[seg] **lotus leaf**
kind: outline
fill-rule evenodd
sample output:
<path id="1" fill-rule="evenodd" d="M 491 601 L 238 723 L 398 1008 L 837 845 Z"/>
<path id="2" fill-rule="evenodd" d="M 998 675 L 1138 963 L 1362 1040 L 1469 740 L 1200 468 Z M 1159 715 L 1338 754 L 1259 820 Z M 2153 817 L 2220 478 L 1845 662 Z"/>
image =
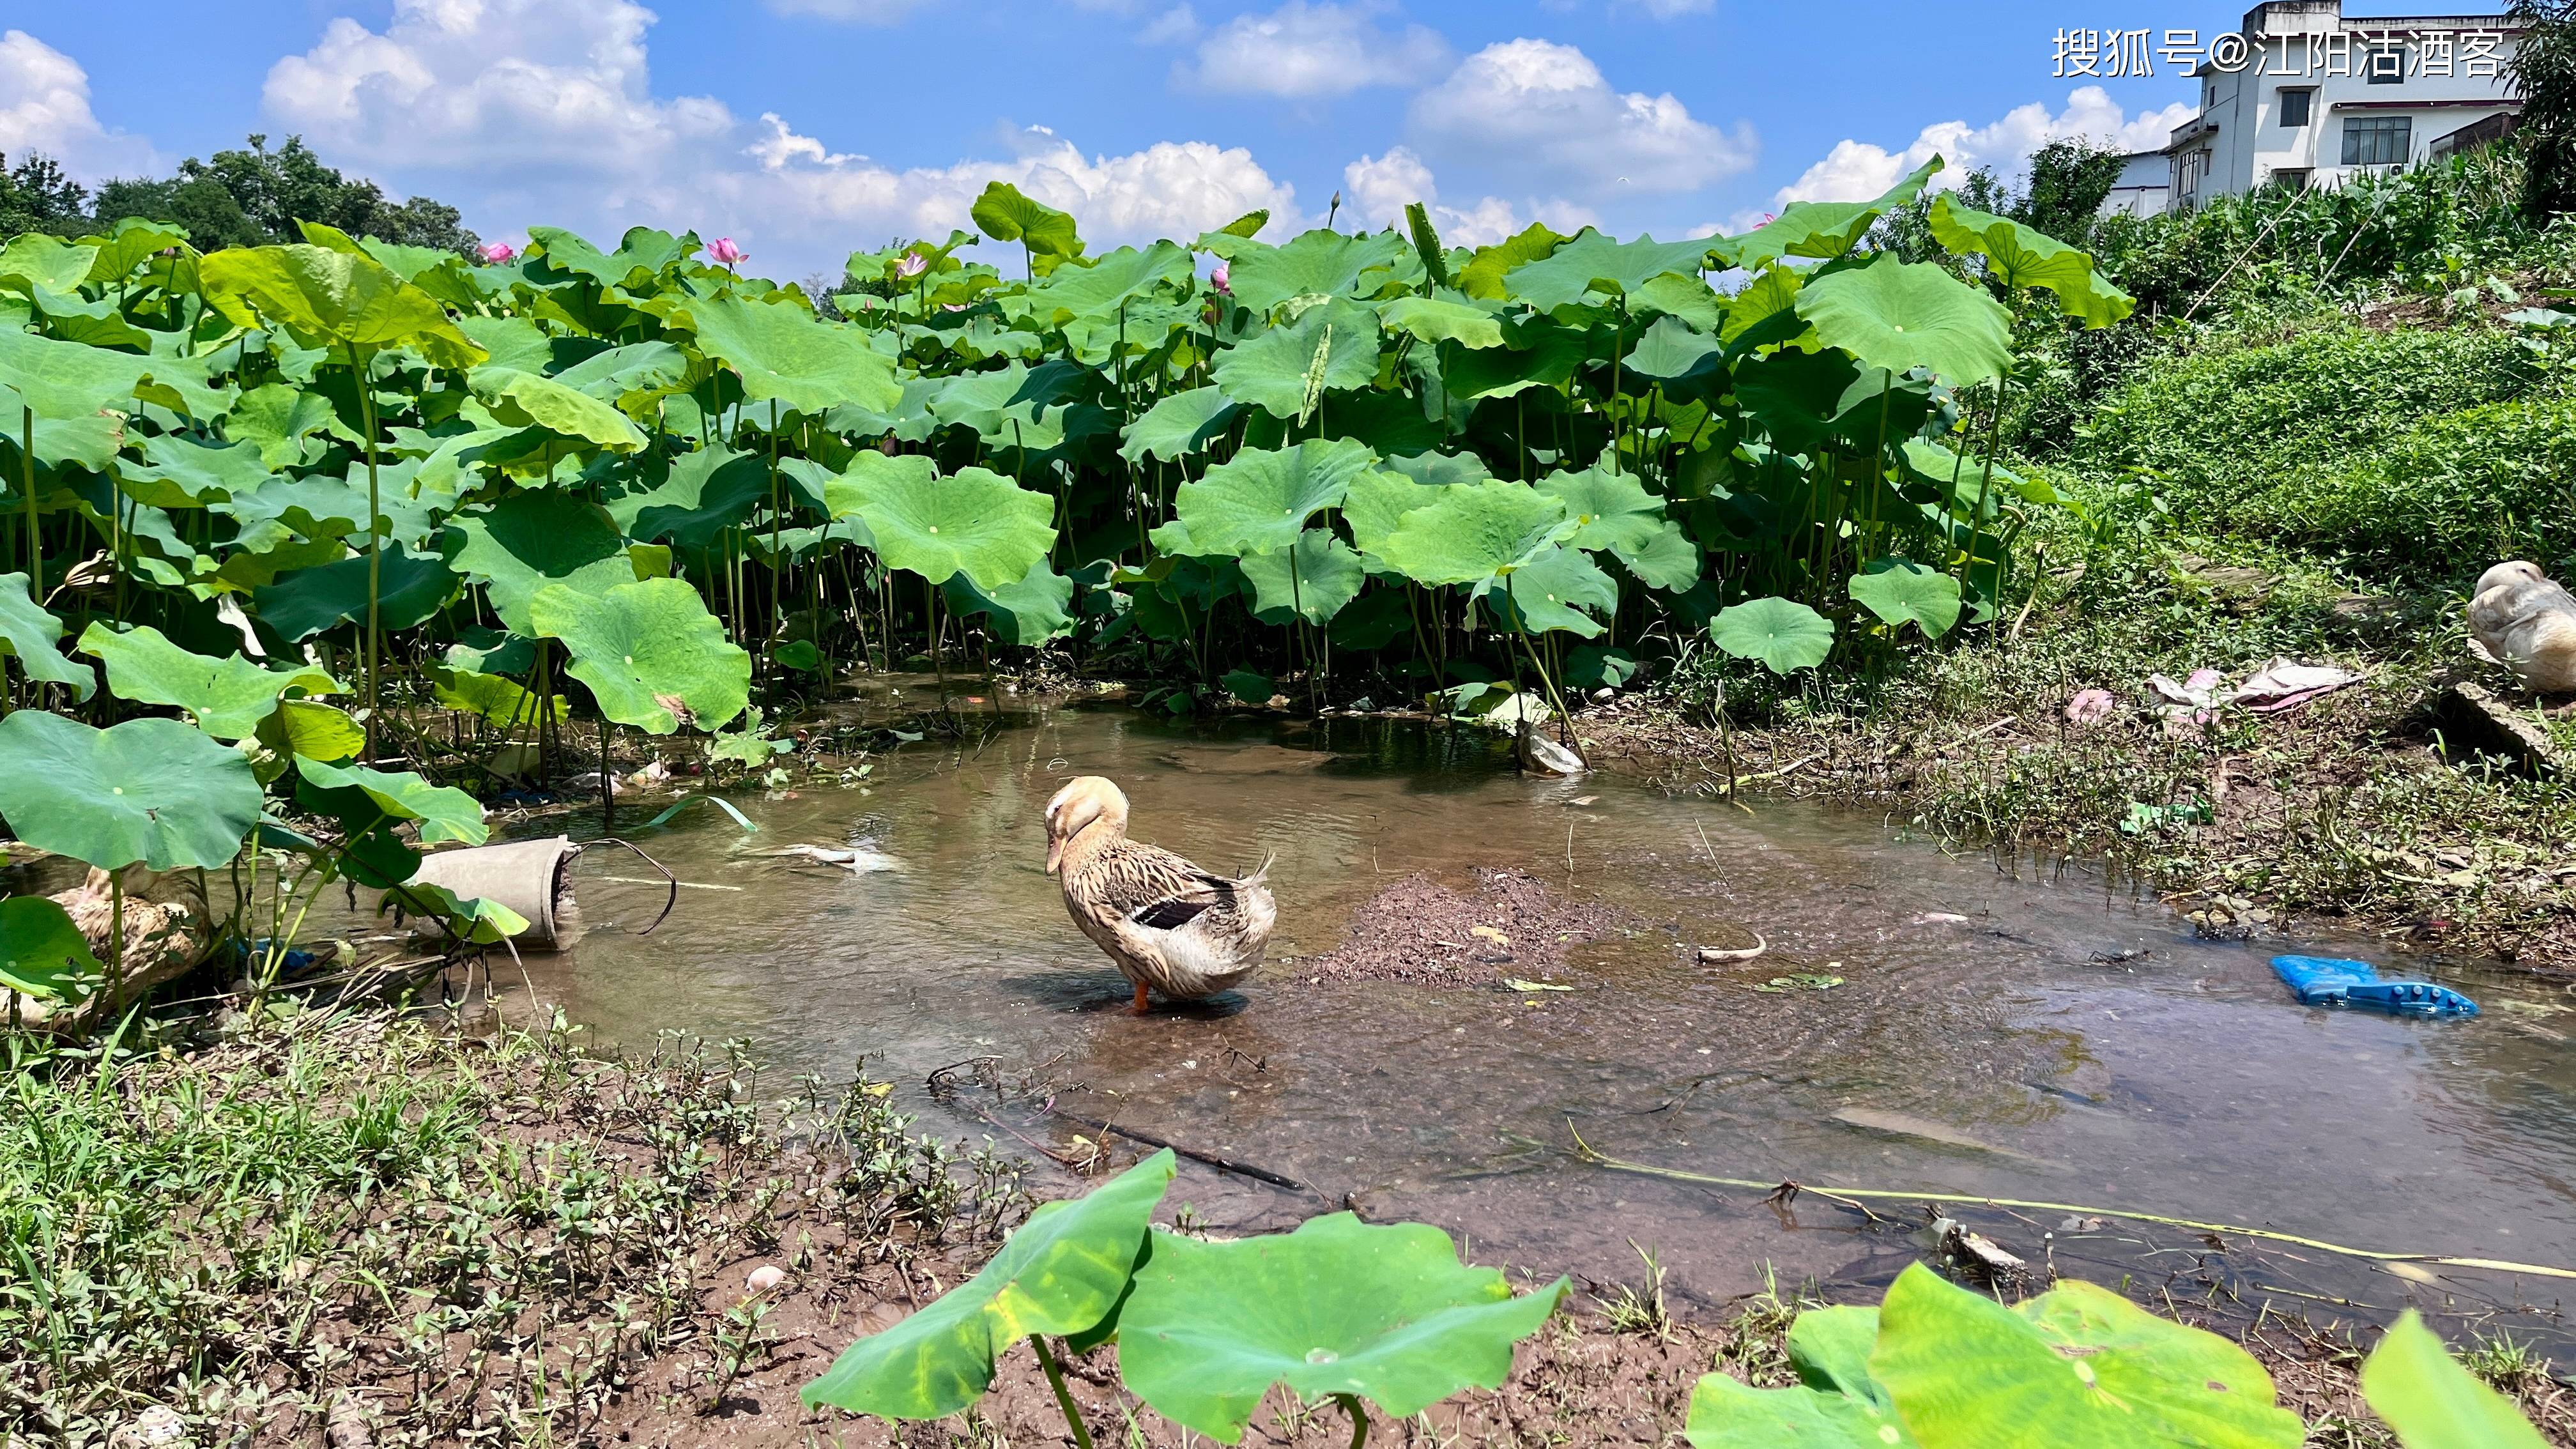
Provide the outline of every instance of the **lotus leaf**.
<path id="1" fill-rule="evenodd" d="M 306 460 L 305 439 L 322 432 L 345 433 L 325 396 L 273 383 L 242 393 L 222 423 L 228 440 L 256 445 L 261 463 L 272 471 Z"/>
<path id="2" fill-rule="evenodd" d="M 1167 395 L 1125 428 L 1120 454 L 1132 463 L 1148 456 L 1168 461 L 1205 450 L 1213 440 L 1221 437 L 1239 414 L 1242 406 L 1229 399 L 1221 388 L 1210 385 Z"/>
<path id="3" fill-rule="evenodd" d="M 1542 549 L 1517 568 L 1475 589 L 1474 597 L 1493 610 L 1502 625 L 1532 635 L 1555 631 L 1589 639 L 1601 633 L 1604 625 L 1580 610 L 1589 608 L 1608 613 L 1617 607 L 1617 585 L 1583 551 L 1565 543 Z"/>
<path id="4" fill-rule="evenodd" d="M 1791 202 L 1776 218 L 1751 233 L 1713 243 L 1717 256 L 1748 271 L 1783 256 L 1835 259 L 1852 250 L 1880 217 L 1912 202 L 1945 163 L 1936 154 L 1873 202 Z"/>
<path id="5" fill-rule="evenodd" d="M 1381 340 L 1376 318 L 1364 308 L 1336 301 L 1307 309 L 1293 324 L 1271 329 L 1218 355 L 1212 370 L 1217 387 L 1229 398 L 1260 408 L 1281 419 L 1310 420 L 1326 392 L 1367 387 L 1376 379 Z"/>
<path id="6" fill-rule="evenodd" d="M 155 401 L 196 418 L 212 418 L 229 409 L 232 394 L 209 384 L 211 359 L 142 356 L 43 337 L 0 325 L 0 386 L 8 387 L 40 418 L 59 420 L 90 419 L 105 409 L 130 414 L 139 411 L 137 401 Z M 7 441 L 14 445 L 19 440 L 14 428 Z"/>
<path id="7" fill-rule="evenodd" d="M 867 333 L 851 326 L 821 322 L 793 303 L 754 303 L 729 296 L 695 300 L 688 305 L 701 350 L 731 367 L 740 379 L 746 399 L 776 401 L 799 412 L 818 416 L 843 403 L 884 411 L 899 407 L 904 397 L 889 362 L 870 347 Z"/>
<path id="8" fill-rule="evenodd" d="M 303 756 L 329 763 L 340 763 L 355 758 L 366 744 L 365 728 L 350 714 L 332 705 L 309 700 L 289 699 L 280 701 L 277 711 L 263 721 L 256 735 L 260 743 L 286 757 Z"/>
<path id="9" fill-rule="evenodd" d="M 1501 320 L 1492 312 L 1480 307 L 1434 297 L 1401 297 L 1386 304 L 1380 314 L 1384 329 L 1405 334 L 1426 345 L 1452 342 L 1469 349 L 1501 347 L 1505 341 Z"/>
<path id="10" fill-rule="evenodd" d="M 90 472 L 106 472 L 126 439 L 122 418 L 111 413 L 50 419 L 39 412 L 34 415 L 31 439 L 28 426 L 29 412 L 12 389 L 0 385 L 0 455 L 10 460 L 7 477 L 0 482 L 14 488 L 23 483 L 22 465 L 18 457 L 22 443 L 31 442 L 37 462 L 50 468 L 71 462 Z M 23 501 L 10 505 L 11 512 L 23 506 Z"/>
<path id="11" fill-rule="evenodd" d="M 613 406 L 550 377 L 487 363 L 472 370 L 467 377 L 473 394 L 500 420 L 515 427 L 540 427 L 554 434 L 626 453 L 644 447 L 644 434 Z"/>
<path id="12" fill-rule="evenodd" d="M 1697 331 L 1677 318 L 1664 316 L 1650 325 L 1621 363 L 1625 372 L 1671 385 L 1685 379 L 1700 380 L 1725 373 L 1724 352 L 1720 341 Z"/>
<path id="13" fill-rule="evenodd" d="M 1492 349 L 1465 350 L 1446 356 L 1439 372 L 1441 391 L 1460 400 L 1506 397 L 1530 388 L 1555 388 L 1566 383 L 1584 359 L 1586 344 L 1582 333 L 1576 329 L 1550 328 L 1511 341 L 1528 343 Z"/>
<path id="14" fill-rule="evenodd" d="M 2404 1449 L 2541 1449 L 2546 1442 L 2505 1397 L 2479 1381 L 2455 1361 L 2414 1309 L 2406 1310 L 2363 1364 L 2360 1376 L 2362 1391 L 2371 1409 L 2395 1431 Z"/>
<path id="15" fill-rule="evenodd" d="M 1459 274 L 1459 286 L 1468 296 L 1491 300 L 1501 300 L 1506 296 L 1505 277 L 1512 270 L 1529 262 L 1547 257 L 1567 239 L 1535 221 L 1521 232 L 1501 242 L 1477 249 L 1467 265 Z"/>
<path id="16" fill-rule="evenodd" d="M 1904 1271 L 1886 1295 L 1870 1369 L 1923 1449 L 2175 1449 L 2297 1449 L 2306 1435 L 2298 1416 L 2277 1406 L 2269 1377 L 2251 1355 L 2225 1339 L 2154 1316 L 2116 1293 L 2073 1279 L 2014 1309 L 1946 1282 L 1918 1263 Z"/>
<path id="17" fill-rule="evenodd" d="M 1408 250 L 1404 240 L 1387 231 L 1354 236 L 1323 229 L 1308 230 L 1278 248 L 1250 241 L 1233 250 L 1228 281 L 1239 304 L 1264 314 L 1292 299 L 1303 296 L 1374 297 L 1394 278 L 1392 270 Z"/>
<path id="18" fill-rule="evenodd" d="M 748 701 L 751 656 L 729 640 L 692 585 L 674 578 L 628 582 L 593 595 L 563 584 L 550 585 L 536 596 L 529 609 L 536 634 L 562 639 L 572 659 L 568 673 L 589 687 L 605 717 L 659 735 L 689 727 L 716 730 L 741 713 Z"/>
<path id="19" fill-rule="evenodd" d="M 253 596 L 260 621 L 285 640 L 296 643 L 344 623 L 365 618 L 368 599 L 368 569 L 365 557 L 352 557 L 331 564 L 297 570 L 255 590 Z M 454 591 L 459 578 L 439 557 L 410 555 L 399 544 L 385 549 L 381 556 L 380 620 L 382 628 L 399 630 L 414 627 L 437 613 Z"/>
<path id="20" fill-rule="evenodd" d="M 1958 205 L 1947 193 L 1936 198 L 1927 219 L 1934 239 L 1954 255 L 1977 254 L 1987 259 L 1989 278 L 2014 289 L 2041 287 L 2055 293 L 2065 314 L 2083 319 L 2092 328 L 2106 327 L 2134 312 L 2135 299 L 2096 272 L 2092 256 L 2017 221 Z"/>
<path id="21" fill-rule="evenodd" d="M 1631 242 L 1618 242 L 1587 226 L 1541 259 L 1526 262 L 1504 275 L 1506 293 L 1544 312 L 1581 303 L 1588 292 L 1623 296 L 1659 276 L 1678 275 L 1696 278 L 1705 265 L 1712 243 L 1704 239 L 1658 244 L 1649 234 Z"/>
<path id="22" fill-rule="evenodd" d="M 1938 638 L 1956 625 L 1962 605 L 1958 581 L 1948 574 L 1902 558 L 1892 557 L 1873 561 L 1849 580 L 1849 595 L 1893 628 L 1912 621 L 1927 638 Z"/>
<path id="23" fill-rule="evenodd" d="M 459 330 L 487 353 L 486 366 L 541 374 L 549 368 L 553 357 L 553 343 L 550 335 L 526 317 L 471 315 L 457 319 Z"/>
<path id="24" fill-rule="evenodd" d="M 99 254 L 87 247 L 31 231 L 14 237 L 0 249 L 0 290 L 25 290 L 23 284 L 31 283 L 58 292 L 71 293 L 86 280 Z M 7 287 L 12 281 L 23 285 L 17 288 Z"/>
<path id="25" fill-rule="evenodd" d="M 1225 1443 L 1237 1443 L 1264 1395 L 1278 1383 L 1311 1400 L 1343 1394 L 1372 1401 L 1389 1417 L 1406 1417 L 1467 1386 L 1496 1387 L 1510 1374 L 1514 1344 L 1544 1326 L 1568 1287 L 1565 1279 L 1516 1299 L 1500 1271 L 1461 1264 L 1449 1234 L 1426 1224 L 1368 1225 L 1347 1212 L 1311 1219 L 1290 1233 L 1211 1243 L 1158 1231 L 1119 1320 L 1120 1367 L 1129 1387 L 1166 1418 Z"/>
<path id="26" fill-rule="evenodd" d="M 1227 463 L 1209 469 L 1203 479 L 1182 485 L 1175 493 L 1177 520 L 1185 529 L 1189 547 L 1170 550 L 1202 555 L 1259 553 L 1291 546 L 1315 513 L 1341 503 L 1353 479 L 1375 460 L 1367 446 L 1350 440 L 1317 440 L 1284 451 L 1245 449 Z"/>
<path id="27" fill-rule="evenodd" d="M 1289 547 L 1243 557 L 1237 562 L 1246 580 L 1254 587 L 1253 612 L 1262 623 L 1281 624 L 1293 616 L 1318 627 L 1329 622 L 1358 595 L 1366 576 L 1358 553 L 1327 530 L 1309 529 L 1299 534 Z"/>
<path id="28" fill-rule="evenodd" d="M 1125 246 L 1085 264 L 1063 266 L 1029 289 L 1026 301 L 1042 323 L 1083 317 L 1112 317 L 1123 306 L 1170 291 L 1178 291 L 1194 283 L 1193 264 L 1187 250 L 1169 241 L 1156 241 L 1142 251 Z"/>
<path id="29" fill-rule="evenodd" d="M 1873 262 L 1817 278 L 1800 289 L 1794 307 L 1828 346 L 1841 348 L 1868 365 L 1901 372 L 1920 366 L 1956 390 L 2001 376 L 2011 360 L 2009 313 L 1990 296 L 1930 264 L 1908 264 L 1884 255 Z"/>
<path id="30" fill-rule="evenodd" d="M 1017 582 L 1049 551 L 1055 538 L 1053 501 L 984 468 L 970 467 L 942 478 L 928 458 L 862 451 L 854 457 L 847 473 L 826 488 L 834 517 L 855 514 L 868 525 L 884 563 L 939 584 L 962 571 L 980 588 L 993 589 Z"/>
<path id="31" fill-rule="evenodd" d="M 354 791 L 364 796 L 372 813 L 397 821 L 419 821 L 419 838 L 424 845 L 450 841 L 479 846 L 489 839 L 481 807 L 466 791 L 431 785 L 414 772 L 388 772 L 364 766 L 337 764 L 301 755 L 296 761 L 299 776 L 315 789 L 326 792 Z"/>
<path id="32" fill-rule="evenodd" d="M 538 720 L 549 704 L 555 718 L 569 717 L 570 702 L 558 694 L 544 701 L 515 680 L 503 675 L 467 669 L 451 669 L 438 672 L 433 684 L 434 697 L 446 708 L 479 716 L 489 722 L 507 728 L 528 726 Z"/>
<path id="33" fill-rule="evenodd" d="M 0 720 L 0 814 L 26 843 L 111 871 L 140 861 L 156 871 L 184 867 L 218 868 L 228 863 L 261 815 L 261 789 L 246 758 L 193 726 L 169 719 L 135 719 L 101 730 L 35 709 L 21 709 Z"/>
<path id="34" fill-rule="evenodd" d="M 210 255 L 200 265 L 207 302 L 238 325 L 255 328 L 266 323 L 283 327 L 308 344 L 350 349 L 363 357 L 387 348 L 410 346 L 439 366 L 463 369 L 482 361 L 486 355 L 459 331 L 434 298 L 370 257 L 308 244 L 227 249 Z"/>
<path id="35" fill-rule="evenodd" d="M 529 602 L 539 590 L 558 582 L 594 594 L 641 577 L 616 520 L 598 505 L 563 491 L 517 492 L 482 512 L 457 516 L 449 525 L 443 545 L 449 568 L 484 582 L 494 612 L 513 633 L 535 634 L 528 617 Z"/>
<path id="36" fill-rule="evenodd" d="M 85 702 L 94 694 L 97 683 L 94 669 L 71 661 L 56 646 L 65 626 L 33 600 L 28 591 L 26 573 L 0 574 L 0 655 L 16 656 L 30 681 L 70 685 L 78 699 Z"/>
<path id="37" fill-rule="evenodd" d="M 1174 1175 L 1175 1157 L 1167 1148 L 1078 1199 L 1042 1204 L 973 1278 L 884 1332 L 860 1339 L 800 1394 L 807 1406 L 826 1404 L 887 1418 L 930 1419 L 964 1410 L 990 1387 L 996 1359 L 1022 1337 L 1080 1334 L 1101 1324 L 1118 1305 L 1146 1239 L 1150 1217 Z"/>
<path id="38" fill-rule="evenodd" d="M 529 235 L 546 270 L 587 277 L 608 287 L 636 286 L 686 257 L 698 245 L 694 234 L 679 238 L 649 227 L 635 227 L 624 233 L 618 252 L 602 255 L 594 245 L 573 233 L 556 227 L 531 227 Z"/>
<path id="39" fill-rule="evenodd" d="M 1021 241 L 1030 254 L 1062 258 L 1079 257 L 1083 248 L 1072 216 L 1031 199 L 1010 184 L 999 180 L 990 182 L 971 208 L 971 217 L 983 234 L 997 241 Z"/>
<path id="40" fill-rule="evenodd" d="M 1231 697 L 1244 704 L 1263 707 L 1278 692 L 1273 677 L 1238 667 L 1222 676 L 1219 683 Z"/>
<path id="41" fill-rule="evenodd" d="M 553 375 L 553 381 L 603 401 L 615 402 L 630 392 L 674 387 L 686 378 L 689 368 L 687 353 L 668 342 L 651 341 L 603 349 Z"/>
<path id="42" fill-rule="evenodd" d="M 1408 510 L 1374 552 L 1413 581 L 1430 586 L 1481 583 L 1520 566 L 1576 529 L 1562 501 L 1515 482 L 1492 481 L 1447 485 L 1421 507 Z"/>
<path id="43" fill-rule="evenodd" d="M 1355 544 L 1365 553 L 1376 554 L 1407 512 L 1439 500 L 1437 488 L 1399 472 L 1384 471 L 1382 467 L 1362 471 L 1352 478 L 1341 507 Z"/>
<path id="44" fill-rule="evenodd" d="M 1702 1377 L 1693 1391 L 1684 1434 L 1694 1449 L 1918 1449 L 1894 1417 L 1862 1400 L 1809 1387 L 1756 1390 L 1720 1370 Z"/>
<path id="45" fill-rule="evenodd" d="M 345 687 L 323 670 L 311 666 L 272 671 L 236 654 L 222 660 L 196 654 L 176 645 L 148 625 L 121 634 L 92 621 L 79 640 L 76 649 L 104 661 L 109 688 L 117 697 L 135 702 L 173 706 L 188 711 L 204 731 L 218 740 L 235 740 L 251 735 L 289 689 L 302 689 L 308 696 L 344 692 Z"/>
<path id="46" fill-rule="evenodd" d="M 247 495 L 258 489 L 275 475 L 258 446 L 250 442 L 208 443 L 180 434 L 162 434 L 145 439 L 141 445 L 142 463 L 120 460 L 117 469 L 121 486 L 128 496 L 158 508 L 182 507 Z"/>
<path id="47" fill-rule="evenodd" d="M 1648 587 L 1671 591 L 1686 589 L 1699 580 L 1699 553 L 1679 525 L 1667 518 L 1663 500 L 1647 492 L 1638 478 L 1606 462 L 1578 472 L 1556 472 L 1536 482 L 1537 491 L 1561 499 L 1578 528 L 1567 541 L 1573 548 L 1613 554 Z"/>
<path id="48" fill-rule="evenodd" d="M 496 945 L 505 939 L 526 933 L 531 923 L 499 901 L 460 898 L 446 887 L 427 883 L 409 882 L 407 876 L 399 891 L 402 903 L 417 914 L 433 914 L 443 919 L 455 934 L 471 944 Z"/>
<path id="49" fill-rule="evenodd" d="M 684 453 L 664 464 L 650 465 L 664 471 L 660 483 L 608 500 L 608 513 L 630 537 L 641 540 L 669 540 L 692 554 L 712 547 L 723 530 L 740 525 L 769 494 L 773 483 L 761 457 L 717 446 Z"/>
<path id="50" fill-rule="evenodd" d="M 78 1001 L 105 972 L 63 905 L 43 896 L 17 896 L 0 900 L 0 988 L 42 998 Z"/>
<path id="51" fill-rule="evenodd" d="M 1772 597 L 1741 603 L 1720 611 L 1710 623 L 1711 640 L 1732 657 L 1758 659 L 1776 675 L 1785 675 L 1821 664 L 1831 652 L 1833 637 L 1833 624 L 1810 607 L 1784 598 Z"/>
<path id="52" fill-rule="evenodd" d="M 943 585 L 952 608 L 961 616 L 981 612 L 989 616 L 1003 641 L 1019 647 L 1033 647 L 1068 633 L 1074 621 L 1069 611 L 1073 593 L 1073 580 L 1055 572 L 1042 557 L 1020 581 L 987 591 L 977 588 L 969 575 L 961 571 Z"/>

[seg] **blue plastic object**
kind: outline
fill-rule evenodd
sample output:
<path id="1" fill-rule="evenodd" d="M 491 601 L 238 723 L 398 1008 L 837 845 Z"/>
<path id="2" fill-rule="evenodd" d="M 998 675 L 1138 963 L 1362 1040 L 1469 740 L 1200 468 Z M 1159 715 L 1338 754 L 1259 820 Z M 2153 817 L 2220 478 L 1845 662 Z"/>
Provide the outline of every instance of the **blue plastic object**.
<path id="1" fill-rule="evenodd" d="M 2421 981 L 2382 981 L 2370 963 L 2350 959 L 2286 955 L 2273 957 L 2272 967 L 2303 1004 L 2315 1006 L 2357 1006 L 2410 1015 L 2443 1016 L 2474 1016 L 2480 1012 L 2476 1004 L 2464 995 L 2443 986 Z"/>

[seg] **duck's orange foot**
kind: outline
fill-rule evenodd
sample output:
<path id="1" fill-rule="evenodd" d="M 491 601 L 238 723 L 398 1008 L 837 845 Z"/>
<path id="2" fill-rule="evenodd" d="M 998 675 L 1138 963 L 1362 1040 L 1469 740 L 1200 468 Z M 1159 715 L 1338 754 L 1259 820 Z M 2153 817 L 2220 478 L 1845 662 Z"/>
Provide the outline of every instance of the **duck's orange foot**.
<path id="1" fill-rule="evenodd" d="M 1149 1013 L 1148 987 L 1142 983 L 1136 983 L 1134 989 L 1134 996 L 1132 1014 L 1140 1017 Z"/>

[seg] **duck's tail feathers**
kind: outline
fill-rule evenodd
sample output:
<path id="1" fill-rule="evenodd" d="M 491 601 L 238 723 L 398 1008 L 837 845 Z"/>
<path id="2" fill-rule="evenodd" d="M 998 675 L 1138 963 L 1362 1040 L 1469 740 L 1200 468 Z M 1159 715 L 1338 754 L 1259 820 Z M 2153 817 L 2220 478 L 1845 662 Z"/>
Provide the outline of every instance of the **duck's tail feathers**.
<path id="1" fill-rule="evenodd" d="M 1274 852 L 1266 856 L 1261 866 L 1245 876 L 1238 878 L 1237 885 L 1242 886 L 1265 886 L 1267 875 L 1276 858 Z"/>

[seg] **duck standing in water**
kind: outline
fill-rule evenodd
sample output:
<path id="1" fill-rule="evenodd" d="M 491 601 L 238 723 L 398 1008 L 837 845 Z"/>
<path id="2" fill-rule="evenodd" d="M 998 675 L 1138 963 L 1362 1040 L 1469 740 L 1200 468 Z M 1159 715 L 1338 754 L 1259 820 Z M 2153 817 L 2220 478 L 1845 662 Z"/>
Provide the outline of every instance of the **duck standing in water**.
<path id="1" fill-rule="evenodd" d="M 1224 991 L 1257 970 L 1276 921 L 1275 901 L 1264 883 L 1268 864 L 1241 880 L 1206 871 L 1172 852 L 1126 839 L 1129 805 L 1122 791 L 1106 777 L 1083 776 L 1068 782 L 1047 805 L 1048 871 L 1058 875 L 1066 907 L 1078 928 L 1106 952 L 1133 986 L 1136 1013 L 1147 1011 L 1149 989 L 1177 999 L 1200 999 Z"/>

